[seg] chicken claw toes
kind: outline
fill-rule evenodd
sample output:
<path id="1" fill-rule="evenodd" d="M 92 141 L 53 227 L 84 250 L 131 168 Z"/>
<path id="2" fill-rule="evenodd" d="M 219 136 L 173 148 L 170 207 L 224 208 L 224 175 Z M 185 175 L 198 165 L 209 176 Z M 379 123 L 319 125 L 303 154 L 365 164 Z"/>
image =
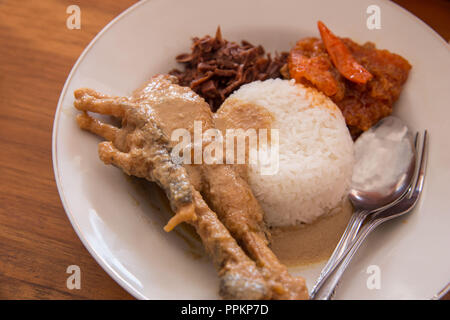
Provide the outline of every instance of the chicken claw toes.
<path id="1" fill-rule="evenodd" d="M 195 212 L 195 208 L 194 204 L 190 203 L 189 204 L 182 206 L 168 222 L 164 228 L 165 231 L 168 232 L 172 231 L 177 225 L 183 222 L 191 222 L 196 221 L 197 218 Z"/>
<path id="2" fill-rule="evenodd" d="M 80 99 L 84 96 L 92 96 L 92 97 L 100 99 L 105 98 L 114 98 L 98 92 L 90 88 L 81 88 L 74 91 L 74 95 L 75 99 Z"/>
<path id="3" fill-rule="evenodd" d="M 122 169 L 123 171 L 129 175 L 136 175 L 137 177 L 137 172 L 133 168 L 133 163 L 132 158 L 130 154 L 119 151 L 113 144 L 111 141 L 107 141 L 99 143 L 98 147 L 98 151 L 100 159 L 106 164 L 111 164 L 117 167 Z"/>
<path id="4" fill-rule="evenodd" d="M 89 111 L 97 113 L 106 115 L 110 115 L 119 118 L 123 118 L 127 109 L 135 106 L 126 98 L 111 98 L 107 96 L 104 96 L 90 89 L 79 89 L 75 91 L 74 95 L 76 99 L 74 103 L 75 108 L 82 111 Z"/>
<path id="5" fill-rule="evenodd" d="M 118 134 L 119 130 L 118 128 L 108 124 L 103 123 L 100 121 L 88 115 L 86 111 L 77 116 L 77 123 L 80 128 L 100 136 L 109 141 L 115 141 Z"/>

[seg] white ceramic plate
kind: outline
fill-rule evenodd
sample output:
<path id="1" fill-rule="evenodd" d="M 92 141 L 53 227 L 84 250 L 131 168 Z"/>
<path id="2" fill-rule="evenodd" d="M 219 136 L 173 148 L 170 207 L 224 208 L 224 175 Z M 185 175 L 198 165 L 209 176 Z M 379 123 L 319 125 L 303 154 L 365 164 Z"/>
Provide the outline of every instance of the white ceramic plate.
<path id="1" fill-rule="evenodd" d="M 80 87 L 90 87 L 109 94 L 125 95 L 156 73 L 163 73 L 175 66 L 174 55 L 189 50 L 191 37 L 213 34 L 219 24 L 226 39 L 237 41 L 245 39 L 255 44 L 263 44 L 268 51 L 287 50 L 299 39 L 306 36 L 318 36 L 316 20 L 323 20 L 337 35 L 350 37 L 357 42 L 374 41 L 379 48 L 386 48 L 407 58 L 414 67 L 394 112 L 416 130 L 429 129 L 431 143 L 425 188 L 419 207 L 406 217 L 383 225 L 371 235 L 349 267 L 336 295 L 337 299 L 429 299 L 450 281 L 449 231 L 450 217 L 448 190 L 450 181 L 450 145 L 449 110 L 450 50 L 446 42 L 420 20 L 390 2 L 370 0 L 357 1 L 239 0 L 216 1 L 196 0 L 185 1 L 167 0 L 142 1 L 127 10 L 108 25 L 88 46 L 72 69 L 61 95 L 54 122 L 53 141 L 53 164 L 59 192 L 68 217 L 81 240 L 100 265 L 122 286 L 137 298 L 158 299 L 217 299 L 218 283 L 214 268 L 207 257 L 198 257 L 198 244 L 183 240 L 179 233 L 167 234 L 161 229 L 169 215 L 152 185 L 145 191 L 133 185 L 118 169 L 102 164 L 97 155 L 98 138 L 79 129 L 75 122 L 76 112 L 73 107 L 73 91 Z M 367 7 L 375 3 L 381 10 L 381 29 L 370 30 L 366 27 Z M 381 289 L 369 290 L 366 285 L 369 275 L 366 271 L 370 265 L 379 266 L 381 273 Z M 306 277 L 310 289 L 323 264 L 290 270 Z"/>

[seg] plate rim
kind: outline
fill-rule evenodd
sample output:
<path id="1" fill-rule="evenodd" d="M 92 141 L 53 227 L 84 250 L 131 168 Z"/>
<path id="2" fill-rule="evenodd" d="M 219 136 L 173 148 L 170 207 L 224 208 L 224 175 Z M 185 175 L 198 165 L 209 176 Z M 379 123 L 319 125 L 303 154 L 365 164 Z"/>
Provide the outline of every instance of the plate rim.
<path id="1" fill-rule="evenodd" d="M 58 100 L 54 116 L 52 132 L 52 163 L 55 180 L 59 196 L 65 212 L 72 226 L 83 245 L 94 259 L 110 277 L 124 289 L 128 293 L 140 300 L 149 299 L 126 280 L 121 277 L 106 260 L 100 256 L 84 235 L 79 225 L 75 222 L 73 213 L 69 208 L 62 185 L 58 163 L 57 146 L 57 134 L 62 107 L 62 103 L 67 93 L 68 88 L 73 76 L 89 51 L 104 34 L 115 24 L 120 20 L 143 5 L 152 1 L 150 0 L 140 0 L 123 11 L 103 27 L 95 36 L 84 49 L 71 69 L 66 79 Z M 388 0 L 377 0 L 390 6 L 402 14 L 409 19 L 418 23 L 424 28 L 448 49 L 450 49 L 450 43 L 445 40 L 439 33 L 421 19 L 409 11 L 398 4 Z M 450 283 L 446 283 L 440 291 L 428 299 L 440 299 L 450 291 Z"/>
<path id="2" fill-rule="evenodd" d="M 61 113 L 63 100 L 66 95 L 69 84 L 73 76 L 86 55 L 99 39 L 118 21 L 148 1 L 138 1 L 138 2 L 130 6 L 113 19 L 98 33 L 95 36 L 89 43 L 80 55 L 71 70 L 65 82 L 58 101 L 53 123 L 52 136 L 52 161 L 55 180 L 60 198 L 65 212 L 72 226 L 83 245 L 94 259 L 111 278 L 123 288 L 123 289 L 134 297 L 140 300 L 149 299 L 147 297 L 137 290 L 130 283 L 124 279 L 113 269 L 111 265 L 104 260 L 96 251 L 84 235 L 79 225 L 75 222 L 74 217 L 68 205 L 62 185 L 58 163 L 57 148 L 57 133 L 59 126 L 59 120 Z"/>

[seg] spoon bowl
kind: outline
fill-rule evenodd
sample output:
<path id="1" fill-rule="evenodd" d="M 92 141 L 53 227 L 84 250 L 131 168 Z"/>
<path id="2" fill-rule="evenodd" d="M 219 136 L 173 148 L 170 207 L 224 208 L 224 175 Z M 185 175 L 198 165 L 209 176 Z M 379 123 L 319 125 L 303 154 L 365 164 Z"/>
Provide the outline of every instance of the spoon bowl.
<path id="1" fill-rule="evenodd" d="M 413 137 L 407 126 L 399 119 L 393 116 L 389 116 L 381 120 L 373 127 L 361 135 L 354 145 L 355 157 L 355 164 L 351 187 L 349 194 L 349 198 L 356 210 L 377 211 L 392 203 L 404 194 L 408 189 L 414 173 L 416 158 L 416 154 L 414 144 Z"/>

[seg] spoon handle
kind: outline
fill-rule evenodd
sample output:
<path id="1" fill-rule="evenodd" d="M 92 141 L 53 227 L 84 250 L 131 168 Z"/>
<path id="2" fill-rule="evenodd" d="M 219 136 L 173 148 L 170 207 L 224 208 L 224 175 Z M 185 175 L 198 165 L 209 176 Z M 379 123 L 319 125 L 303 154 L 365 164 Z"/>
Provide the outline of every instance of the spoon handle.
<path id="1" fill-rule="evenodd" d="M 322 270 L 320 275 L 315 285 L 310 294 L 312 300 L 320 288 L 324 280 L 334 268 L 337 263 L 348 247 L 351 242 L 356 236 L 363 222 L 369 213 L 369 211 L 363 210 L 358 210 L 353 213 L 341 238 L 330 258 L 325 266 Z"/>
<path id="2" fill-rule="evenodd" d="M 331 271 L 323 280 L 320 287 L 315 293 L 314 300 L 327 300 L 331 299 L 338 284 L 341 278 L 356 252 L 368 235 L 373 230 L 385 220 L 379 219 L 369 219 L 369 222 L 362 226 L 360 231 L 350 244 L 350 248 L 343 254 L 347 253 L 345 256 L 338 259 L 338 265 L 334 268 Z"/>

